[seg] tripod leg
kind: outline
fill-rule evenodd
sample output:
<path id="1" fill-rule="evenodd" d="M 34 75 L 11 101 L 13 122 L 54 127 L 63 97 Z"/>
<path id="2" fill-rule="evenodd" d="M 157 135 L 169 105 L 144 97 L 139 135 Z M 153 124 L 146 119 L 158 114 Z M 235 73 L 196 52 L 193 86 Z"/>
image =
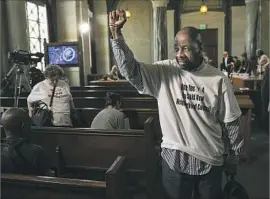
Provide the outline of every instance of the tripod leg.
<path id="1" fill-rule="evenodd" d="M 18 84 L 20 80 L 20 76 L 17 72 L 16 74 L 15 80 L 14 91 L 14 107 L 18 107 L 18 98 L 17 100 L 18 96 Z"/>
<path id="2" fill-rule="evenodd" d="M 12 67 L 1 82 L 1 89 L 4 90 L 10 86 L 10 83 L 13 71 L 15 70 L 17 66 L 16 65 L 15 63 Z"/>
<path id="3" fill-rule="evenodd" d="M 22 82 L 22 74 L 20 74 L 19 77 L 19 83 L 18 81 L 19 85 L 18 86 L 17 99 L 16 105 L 18 105 L 16 107 L 20 106 L 19 105 L 19 101 L 21 92 Z"/>
<path id="4" fill-rule="evenodd" d="M 32 89 L 28 79 L 24 73 L 21 75 L 23 75 L 24 81 L 27 87 L 25 90 L 27 91 L 31 91 Z"/>

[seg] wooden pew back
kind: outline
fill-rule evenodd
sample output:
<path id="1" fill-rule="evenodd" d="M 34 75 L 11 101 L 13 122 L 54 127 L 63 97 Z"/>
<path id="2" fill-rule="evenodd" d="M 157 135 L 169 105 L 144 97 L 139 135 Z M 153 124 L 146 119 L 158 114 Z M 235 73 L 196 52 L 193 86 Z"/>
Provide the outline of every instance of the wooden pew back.
<path id="1" fill-rule="evenodd" d="M 53 165 L 57 165 L 57 159 L 55 151 L 56 147 L 60 145 L 66 165 L 76 167 L 76 166 L 96 168 L 100 167 L 108 169 L 118 155 L 127 157 L 127 167 L 134 169 L 145 169 L 144 159 L 145 157 L 145 148 L 146 142 L 143 135 L 145 135 L 143 130 L 120 130 L 116 131 L 110 130 L 79 129 L 69 128 L 43 127 L 42 128 L 33 127 L 30 141 L 43 147 L 51 156 Z M 140 146 L 140 148 L 136 147 Z"/>
<path id="2" fill-rule="evenodd" d="M 36 144 L 42 146 L 51 158 L 52 167 L 57 168 L 59 161 L 55 150 L 57 146 L 61 147 L 63 158 L 66 167 L 73 168 L 82 169 L 86 171 L 96 169 L 107 170 L 117 156 L 123 156 L 126 158 L 125 167 L 129 172 L 130 180 L 134 182 L 139 180 L 146 179 L 147 187 L 147 194 L 153 194 L 153 187 L 155 184 L 155 177 L 158 172 L 158 155 L 155 147 L 153 122 L 153 118 L 148 118 L 145 123 L 144 130 L 119 130 L 115 131 L 109 130 L 82 129 L 62 128 L 56 128 L 44 127 L 40 128 L 36 127 L 32 127 L 32 132 L 30 136 L 31 142 Z"/>
<path id="3" fill-rule="evenodd" d="M 72 90 L 71 93 L 73 97 L 101 97 L 105 98 L 106 94 L 109 91 L 105 89 L 106 90 Z M 139 94 L 136 90 L 110 90 L 110 92 L 114 92 L 119 94 L 122 97 L 141 97 L 146 96 L 148 95 L 143 95 Z M 3 93 L 5 94 L 1 96 L 3 97 L 13 97 L 14 95 L 14 91 L 12 92 L 13 91 L 5 93 Z M 21 97 L 27 97 L 30 93 L 31 92 L 21 92 Z"/>
<path id="4" fill-rule="evenodd" d="M 106 183 L 101 181 L 84 180 L 74 179 L 69 179 L 52 177 L 38 176 L 32 176 L 13 174 L 1 174 L 1 199 L 20 199 L 24 198 L 31 199 L 41 199 L 45 198 L 50 199 L 79 199 L 106 199 Z"/>
<path id="5" fill-rule="evenodd" d="M 108 169 L 109 167 L 118 156 L 122 156 L 126 157 L 126 167 L 132 170 L 146 170 L 148 159 L 147 157 L 150 153 L 150 156 L 155 155 L 155 151 L 150 149 L 154 149 L 155 145 L 154 136 L 154 118 L 148 118 L 145 123 L 144 130 L 104 130 L 84 128 L 74 128 L 52 127 L 32 127 L 32 131 L 29 138 L 32 143 L 42 146 L 51 158 L 52 163 L 55 167 L 57 164 L 56 147 L 60 146 L 63 153 L 63 157 L 65 161 L 66 165 L 96 168 L 99 167 Z M 1 133 L 5 132 L 1 126 Z M 2 138 L 4 137 L 2 133 Z"/>
<path id="6" fill-rule="evenodd" d="M 130 124 L 130 128 L 133 129 L 143 129 L 144 123 L 148 117 L 153 117 L 158 125 L 159 127 L 159 121 L 158 110 L 156 109 L 140 109 L 136 108 L 138 109 L 122 109 L 123 113 L 129 118 Z M 90 127 L 91 124 L 94 118 L 102 109 L 103 108 L 75 108 L 82 122 L 82 126 L 78 126 L 81 127 Z M 11 107 L 1 107 L 5 110 L 9 109 Z M 28 109 L 25 107 L 20 107 L 22 108 L 26 110 Z"/>
<path id="7" fill-rule="evenodd" d="M 121 107 L 124 108 L 130 108 L 128 109 L 135 108 L 139 108 L 156 109 L 157 107 L 157 100 L 151 97 L 124 97 L 120 99 L 122 103 Z M 73 97 L 73 100 L 76 108 L 90 108 L 88 107 L 95 108 L 104 108 L 105 106 L 105 101 L 104 97 Z M 2 107 L 12 107 L 14 104 L 14 98 L 12 97 L 0 97 L 0 102 Z M 22 107 L 27 107 L 27 98 L 25 97 L 20 97 L 19 102 L 19 106 Z"/>
<path id="8" fill-rule="evenodd" d="M 82 87 L 70 87 L 70 89 L 71 91 L 76 90 L 105 90 L 109 91 L 114 90 L 135 90 L 135 88 L 134 87 L 130 85 L 131 86 L 122 86 L 116 85 L 110 84 L 112 85 L 93 85 Z"/>

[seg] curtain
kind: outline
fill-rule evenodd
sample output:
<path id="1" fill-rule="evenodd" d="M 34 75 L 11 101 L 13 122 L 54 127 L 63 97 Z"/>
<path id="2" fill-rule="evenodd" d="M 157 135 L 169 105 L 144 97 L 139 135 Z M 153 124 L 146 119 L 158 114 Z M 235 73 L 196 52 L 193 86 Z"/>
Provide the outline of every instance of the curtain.
<path id="1" fill-rule="evenodd" d="M 1 76 L 1 80 L 7 74 L 8 70 L 8 32 L 7 18 L 6 7 L 6 0 L 1 0 L 0 9 L 0 15 L 1 13 L 0 20 L 0 28 L 1 34 L 0 32 L 1 37 L 1 41 L 0 56 L 0 62 Z"/>

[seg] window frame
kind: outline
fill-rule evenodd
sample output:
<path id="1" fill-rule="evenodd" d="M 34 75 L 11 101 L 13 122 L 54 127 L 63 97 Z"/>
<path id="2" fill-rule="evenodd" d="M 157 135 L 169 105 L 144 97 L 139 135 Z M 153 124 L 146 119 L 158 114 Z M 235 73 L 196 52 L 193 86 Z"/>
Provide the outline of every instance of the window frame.
<path id="1" fill-rule="evenodd" d="M 35 39 L 38 40 L 39 46 L 39 50 L 37 47 L 35 52 L 40 52 L 45 53 L 45 48 L 44 39 L 46 39 L 46 42 L 49 42 L 50 37 L 49 32 L 50 34 L 49 28 L 48 13 L 47 6 L 48 6 L 46 2 L 45 1 L 31 0 L 26 0 L 25 3 L 26 16 L 27 24 L 27 29 L 29 46 L 29 50 L 32 54 L 31 49 L 31 39 Z M 37 20 L 29 19 L 27 2 L 28 3 L 31 3 L 36 5 L 37 7 Z M 35 31 L 37 33 L 37 37 L 34 37 L 30 36 L 29 22 L 31 21 L 37 23 L 38 29 L 39 30 Z M 40 6 L 44 7 L 46 11 L 45 22 L 45 23 L 40 21 L 40 14 L 39 16 L 40 10 Z M 42 37 L 41 28 L 42 26 L 40 25 L 45 24 L 46 26 L 46 30 L 44 31 L 47 31 L 46 36 L 47 37 Z M 45 60 L 44 57 L 39 68 L 37 63 L 37 67 L 42 71 L 44 70 L 45 66 Z M 43 45 L 43 50 L 42 48 Z"/>

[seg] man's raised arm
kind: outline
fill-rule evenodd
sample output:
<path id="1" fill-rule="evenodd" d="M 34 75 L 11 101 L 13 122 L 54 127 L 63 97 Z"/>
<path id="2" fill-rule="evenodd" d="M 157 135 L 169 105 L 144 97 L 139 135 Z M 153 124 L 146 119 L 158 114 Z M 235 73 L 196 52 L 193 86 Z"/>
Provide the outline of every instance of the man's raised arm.
<path id="1" fill-rule="evenodd" d="M 118 10 L 110 12 L 109 17 L 109 22 L 111 33 L 112 38 L 111 39 L 111 44 L 115 59 L 117 63 L 117 66 L 122 76 L 123 76 L 141 93 L 151 95 L 155 97 L 158 95 L 160 84 L 159 66 L 148 66 L 142 63 L 140 63 L 135 59 L 133 54 L 131 50 L 130 50 L 125 42 L 123 35 L 121 33 L 121 29 L 126 22 L 125 10 Z"/>

